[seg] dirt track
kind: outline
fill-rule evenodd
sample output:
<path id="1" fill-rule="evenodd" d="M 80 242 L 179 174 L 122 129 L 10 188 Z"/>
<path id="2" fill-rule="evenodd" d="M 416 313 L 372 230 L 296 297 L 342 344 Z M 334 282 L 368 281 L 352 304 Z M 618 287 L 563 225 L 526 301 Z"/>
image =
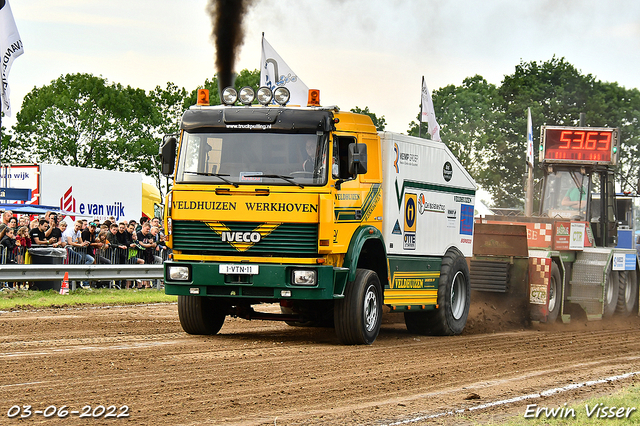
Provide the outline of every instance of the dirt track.
<path id="1" fill-rule="evenodd" d="M 130 406 L 128 423 L 161 425 L 194 424 L 290 425 L 297 424 L 388 424 L 543 391 L 547 389 L 640 370 L 640 320 L 636 317 L 608 323 L 577 320 L 571 324 L 552 327 L 526 327 L 500 318 L 502 312 L 489 304 L 475 306 L 468 331 L 457 337 L 421 337 L 408 334 L 400 318 L 388 314 L 378 339 L 373 346 L 346 347 L 338 345 L 332 329 L 293 328 L 281 323 L 228 319 L 218 336 L 204 337 L 189 336 L 181 331 L 175 304 L 129 307 L 66 309 L 0 313 L 0 424 L 19 424 L 6 416 L 13 405 L 31 405 L 34 412 L 52 405 L 80 411 L 84 405 L 101 405 Z M 494 423 L 508 414 L 524 415 L 526 404 L 554 407 L 640 382 L 640 375 L 626 379 L 577 389 L 542 398 L 428 420 L 419 420 L 409 424 L 472 424 L 477 421 Z M 85 424 L 88 420 L 73 414 L 61 420 L 32 414 L 28 422 L 50 424 Z"/>

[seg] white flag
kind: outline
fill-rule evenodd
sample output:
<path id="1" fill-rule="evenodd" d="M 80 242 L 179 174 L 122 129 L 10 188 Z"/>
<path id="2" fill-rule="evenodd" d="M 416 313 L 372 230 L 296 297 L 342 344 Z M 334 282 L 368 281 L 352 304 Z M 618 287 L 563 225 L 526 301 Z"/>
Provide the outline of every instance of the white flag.
<path id="1" fill-rule="evenodd" d="M 1 110 L 6 116 L 11 116 L 11 109 L 9 95 L 10 94 L 8 82 L 8 76 L 14 59 L 23 53 L 23 45 L 14 20 L 8 0 L 0 0 L 0 51 L 2 55 L 2 74 L 1 72 L 2 84 L 1 92 L 2 104 Z"/>
<path id="2" fill-rule="evenodd" d="M 527 153 L 526 160 L 533 168 L 534 164 L 533 144 L 532 127 L 532 122 L 530 108 L 528 108 L 527 131 Z"/>
<path id="3" fill-rule="evenodd" d="M 431 139 L 436 141 L 441 142 L 441 139 L 439 133 L 440 128 L 436 120 L 432 99 L 431 95 L 428 89 L 425 81 L 423 76 L 422 85 L 422 101 L 421 122 L 428 122 L 428 131 L 431 136 Z"/>
<path id="4" fill-rule="evenodd" d="M 291 96 L 289 104 L 294 105 L 306 106 L 308 99 L 308 88 L 282 59 L 266 40 L 263 35 L 262 40 L 261 73 L 260 74 L 260 86 L 266 86 L 273 90 L 281 86 L 286 87 L 290 92 Z"/>

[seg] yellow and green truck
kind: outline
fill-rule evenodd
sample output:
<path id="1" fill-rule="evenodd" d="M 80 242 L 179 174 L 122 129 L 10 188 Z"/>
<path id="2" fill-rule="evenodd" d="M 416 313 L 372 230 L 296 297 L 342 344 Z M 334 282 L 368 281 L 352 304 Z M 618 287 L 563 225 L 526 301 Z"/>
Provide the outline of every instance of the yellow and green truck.
<path id="1" fill-rule="evenodd" d="M 463 332 L 471 302 L 467 258 L 472 256 L 475 182 L 443 143 L 387 132 L 377 132 L 369 116 L 340 111 L 336 106 L 287 107 L 285 91 L 260 88 L 257 94 L 259 105 L 250 104 L 257 95 L 249 88 L 223 90 L 223 106 L 194 105 L 183 114 L 179 136 L 166 136 L 160 149 L 164 175 L 173 176 L 173 188 L 167 195 L 165 216 L 168 241 L 173 250 L 173 259 L 165 264 L 165 293 L 178 296 L 178 312 L 182 328 L 189 334 L 217 334 L 227 316 L 266 320 L 282 320 L 292 325 L 332 325 L 343 344 L 372 344 L 379 334 L 384 304 L 393 312 L 403 312 L 408 331 L 420 334 L 454 335 Z M 280 310 L 260 309 L 261 305 L 279 303 Z"/>

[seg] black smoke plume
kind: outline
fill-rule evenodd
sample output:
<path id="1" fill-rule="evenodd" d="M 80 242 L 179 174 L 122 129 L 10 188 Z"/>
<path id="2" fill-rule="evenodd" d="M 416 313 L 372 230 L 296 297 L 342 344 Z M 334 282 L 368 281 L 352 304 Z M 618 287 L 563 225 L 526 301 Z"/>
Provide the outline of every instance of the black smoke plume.
<path id="1" fill-rule="evenodd" d="M 243 20 L 249 8 L 254 2 L 254 0 L 209 0 L 208 10 L 212 20 L 213 28 L 212 37 L 216 50 L 216 60 L 217 74 L 219 89 L 233 85 L 233 75 L 236 57 L 239 52 L 239 48 L 243 45 L 244 39 Z"/>

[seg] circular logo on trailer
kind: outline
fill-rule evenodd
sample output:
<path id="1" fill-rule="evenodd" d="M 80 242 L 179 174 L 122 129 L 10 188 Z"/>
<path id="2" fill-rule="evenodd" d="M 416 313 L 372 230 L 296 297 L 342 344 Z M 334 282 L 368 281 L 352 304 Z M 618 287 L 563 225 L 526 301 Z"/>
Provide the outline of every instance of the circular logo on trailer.
<path id="1" fill-rule="evenodd" d="M 421 193 L 418 197 L 418 210 L 420 214 L 423 214 L 425 209 L 425 204 L 426 202 L 425 197 L 423 193 Z"/>
<path id="2" fill-rule="evenodd" d="M 415 231 L 416 209 L 416 196 L 412 194 L 407 194 L 412 196 L 406 197 L 405 212 L 405 223 L 407 230 Z"/>
<path id="3" fill-rule="evenodd" d="M 451 163 L 447 161 L 444 165 L 443 168 L 443 176 L 445 180 L 445 181 L 449 182 L 450 181 L 452 177 L 453 171 Z"/>

